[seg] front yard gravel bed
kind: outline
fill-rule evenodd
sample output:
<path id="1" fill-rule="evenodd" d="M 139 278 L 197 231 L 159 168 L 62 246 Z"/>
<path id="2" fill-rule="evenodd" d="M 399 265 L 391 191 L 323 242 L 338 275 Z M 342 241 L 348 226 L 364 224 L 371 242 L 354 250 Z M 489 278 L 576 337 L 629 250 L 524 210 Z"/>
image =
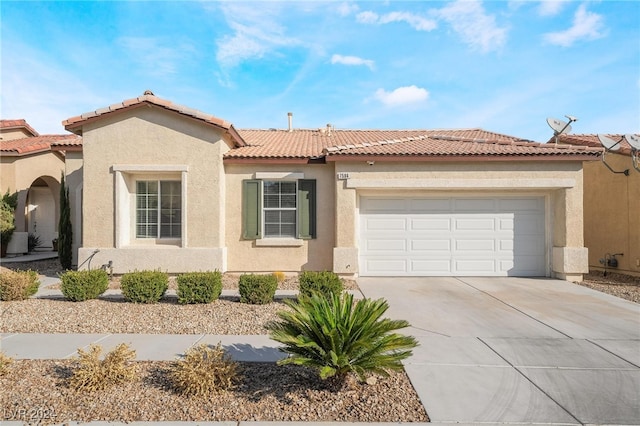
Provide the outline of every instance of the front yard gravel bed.
<path id="1" fill-rule="evenodd" d="M 126 333 L 149 334 L 206 334 L 229 335 L 248 335 L 269 334 L 263 325 L 277 318 L 276 312 L 289 308 L 280 300 L 264 305 L 241 304 L 237 298 L 219 299 L 207 304 L 178 305 L 176 298 L 165 297 L 159 304 L 137 304 L 125 302 L 122 298 L 106 298 L 75 302 L 70 302 L 60 298 L 51 299 L 41 298 L 34 298 L 22 301 L 0 302 L 0 332 L 5 333 Z"/>
<path id="2" fill-rule="evenodd" d="M 0 402 L 4 420 L 15 420 L 36 424 L 58 424 L 74 421 L 86 422 L 94 420 L 127 422 L 136 421 L 296 421 L 411 422 L 429 420 L 405 372 L 394 373 L 388 378 L 381 378 L 373 385 L 352 383 L 341 391 L 331 390 L 326 383 L 320 380 L 315 371 L 297 366 L 279 366 L 269 363 L 239 363 L 242 377 L 235 390 L 217 394 L 210 398 L 183 397 L 173 391 L 167 378 L 168 362 L 137 362 L 140 380 L 100 392 L 90 393 L 74 391 L 65 385 L 74 365 L 74 360 L 51 361 L 35 360 L 21 360 L 13 362 L 9 374 L 0 378 Z"/>
<path id="3" fill-rule="evenodd" d="M 603 272 L 594 271 L 584 276 L 583 282 L 575 283 L 580 285 L 624 299 L 640 304 L 640 277 L 633 276 L 610 272 L 605 276 Z"/>

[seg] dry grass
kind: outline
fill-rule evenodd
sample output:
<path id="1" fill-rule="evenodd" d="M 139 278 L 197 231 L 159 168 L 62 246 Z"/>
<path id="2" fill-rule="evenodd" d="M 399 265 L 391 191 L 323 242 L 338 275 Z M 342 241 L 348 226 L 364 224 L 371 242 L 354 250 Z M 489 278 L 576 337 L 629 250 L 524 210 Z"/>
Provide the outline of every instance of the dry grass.
<path id="1" fill-rule="evenodd" d="M 216 347 L 211 347 L 205 344 L 198 345 L 188 350 L 182 359 L 175 362 L 171 367 L 169 375 L 176 390 L 182 395 L 202 397 L 207 397 L 214 393 L 232 389 L 237 380 L 238 372 L 238 365 L 224 349 L 219 342 Z"/>
<path id="2" fill-rule="evenodd" d="M 0 376 L 4 376 L 5 375 L 9 372 L 10 366 L 13 362 L 14 361 L 12 357 L 7 356 L 4 352 L 0 352 Z"/>
<path id="3" fill-rule="evenodd" d="M 78 359 L 79 366 L 74 371 L 69 380 L 69 386 L 75 390 L 92 392 L 104 390 L 112 386 L 135 380 L 137 376 L 137 370 L 135 364 L 131 362 L 135 359 L 135 350 L 130 349 L 129 346 L 123 343 L 118 345 L 114 350 L 106 354 L 103 360 L 100 357 L 102 350 L 101 346 L 91 344 L 88 351 L 78 349 L 79 358 Z"/>

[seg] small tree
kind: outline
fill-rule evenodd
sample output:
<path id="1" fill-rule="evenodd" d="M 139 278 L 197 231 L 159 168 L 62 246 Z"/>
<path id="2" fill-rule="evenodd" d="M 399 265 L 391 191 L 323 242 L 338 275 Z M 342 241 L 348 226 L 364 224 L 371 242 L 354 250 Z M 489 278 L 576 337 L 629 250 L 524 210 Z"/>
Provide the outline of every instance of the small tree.
<path id="1" fill-rule="evenodd" d="M 14 220 L 14 209 L 8 204 L 3 199 L 0 203 L 0 245 L 2 246 L 2 250 L 3 256 L 15 229 Z"/>
<path id="2" fill-rule="evenodd" d="M 70 216 L 69 190 L 65 183 L 65 178 L 63 173 L 61 177 L 60 196 L 60 214 L 58 230 L 59 234 L 58 243 L 58 253 L 61 266 L 65 269 L 71 269 L 72 263 L 72 226 Z"/>

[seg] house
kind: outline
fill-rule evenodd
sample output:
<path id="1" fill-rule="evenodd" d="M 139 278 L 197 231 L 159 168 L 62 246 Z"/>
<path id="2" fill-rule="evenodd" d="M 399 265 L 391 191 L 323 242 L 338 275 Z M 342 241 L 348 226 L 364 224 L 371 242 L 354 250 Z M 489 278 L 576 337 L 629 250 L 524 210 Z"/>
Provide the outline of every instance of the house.
<path id="1" fill-rule="evenodd" d="M 579 280 L 587 270 L 587 251 L 583 243 L 582 202 L 583 162 L 599 159 L 601 150 L 585 147 L 561 146 L 533 143 L 479 129 L 441 130 L 340 130 L 331 126 L 308 130 L 293 128 L 291 115 L 287 129 L 241 130 L 220 118 L 173 103 L 145 91 L 144 95 L 62 121 L 65 129 L 83 137 L 82 194 L 82 245 L 79 250 L 80 268 L 111 262 L 115 273 L 151 268 L 173 272 L 208 270 L 243 272 L 330 270 L 346 276 L 464 276 L 547 276 Z"/>
<path id="2" fill-rule="evenodd" d="M 630 275 L 640 276 L 640 172 L 635 171 L 632 165 L 632 148 L 621 134 L 610 134 L 605 136 L 620 142 L 620 150 L 607 152 L 602 161 L 585 163 L 584 168 L 584 221 L 585 245 L 589 250 L 589 269 L 603 271 L 605 267 L 609 270 Z M 596 134 L 564 134 L 558 139 L 561 143 L 579 146 L 601 147 Z M 617 267 L 605 265 L 605 260 L 616 254 Z M 628 174 L 623 173 L 628 169 Z"/>
<path id="3" fill-rule="evenodd" d="M 57 235 L 57 230 L 59 211 L 59 201 L 60 179 L 66 168 L 70 163 L 66 155 L 69 150 L 81 151 L 81 138 L 73 134 L 51 135 L 41 135 L 23 119 L 0 120 L 0 152 L 1 164 L 0 181 L 2 194 L 7 191 L 11 193 L 18 192 L 18 200 L 15 218 L 16 229 L 8 246 L 7 255 L 25 254 L 28 250 L 28 234 L 32 234 L 40 239 L 42 249 L 52 249 L 52 241 Z"/>

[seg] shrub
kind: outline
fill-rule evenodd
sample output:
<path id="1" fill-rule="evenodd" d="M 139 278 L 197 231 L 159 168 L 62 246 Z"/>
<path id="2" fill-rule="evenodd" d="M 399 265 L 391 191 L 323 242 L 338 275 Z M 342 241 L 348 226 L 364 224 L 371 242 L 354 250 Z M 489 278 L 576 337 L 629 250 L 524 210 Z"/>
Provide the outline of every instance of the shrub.
<path id="1" fill-rule="evenodd" d="M 101 269 L 95 270 L 67 271 L 60 276 L 61 280 L 61 290 L 66 299 L 72 301 L 82 301 L 96 298 L 107 290 L 109 283 L 109 278 L 107 272 Z"/>
<path id="2" fill-rule="evenodd" d="M 11 271 L 7 270 L 0 274 L 0 300 L 7 301 L 24 300 L 35 294 L 38 290 L 40 283 L 37 272 L 29 270 L 25 271 Z"/>
<path id="3" fill-rule="evenodd" d="M 277 286 L 277 281 L 275 276 L 269 275 L 244 274 L 240 276 L 239 283 L 240 300 L 242 303 L 257 304 L 266 304 L 272 302 L 274 297 Z"/>
<path id="4" fill-rule="evenodd" d="M 326 296 L 329 297 L 331 293 L 341 293 L 343 290 L 343 283 L 339 276 L 333 272 L 329 271 L 316 272 L 314 271 L 305 271 L 300 274 L 299 283 L 300 294 L 304 296 L 311 296 L 313 292 L 317 292 Z"/>
<path id="5" fill-rule="evenodd" d="M 278 311 L 279 321 L 267 324 L 272 339 L 285 345 L 281 350 L 291 355 L 278 364 L 294 364 L 317 368 L 322 379 L 333 378 L 339 386 L 345 383 L 348 373 L 354 372 L 362 382 L 372 373 L 388 376 L 388 370 L 397 370 L 402 368 L 401 361 L 412 355 L 411 348 L 417 346 L 416 340 L 412 337 L 399 334 L 393 331 L 409 326 L 407 321 L 381 318 L 388 308 L 388 303 L 383 299 L 374 300 L 366 299 L 354 303 L 353 295 L 333 293 L 328 298 L 316 293 L 310 297 L 301 297 L 298 301 L 290 300 L 285 301 L 292 311 Z"/>
<path id="6" fill-rule="evenodd" d="M 222 288 L 222 274 L 218 271 L 213 272 L 197 272 L 181 274 L 177 278 L 177 289 L 178 303 L 182 304 L 201 303 L 209 303 L 216 299 L 220 296 Z"/>
<path id="7" fill-rule="evenodd" d="M 40 237 L 32 233 L 28 233 L 28 252 L 32 252 L 33 251 L 37 248 L 43 245 L 42 244 Z"/>
<path id="8" fill-rule="evenodd" d="M 282 283 L 285 279 L 285 273 L 281 271 L 275 271 L 273 274 L 276 279 L 278 283 Z"/>
<path id="9" fill-rule="evenodd" d="M 10 366 L 13 362 L 14 361 L 12 357 L 7 356 L 5 353 L 0 351 L 0 376 L 2 376 L 6 375 L 9 371 Z"/>
<path id="10" fill-rule="evenodd" d="M 0 244 L 6 247 L 11 239 L 15 229 L 14 220 L 14 210 L 9 204 L 4 201 L 0 201 Z"/>
<path id="11" fill-rule="evenodd" d="M 186 352 L 184 358 L 175 362 L 170 369 L 169 376 L 176 391 L 184 395 L 193 396 L 209 396 L 215 391 L 232 389 L 237 378 L 238 370 L 237 364 L 233 361 L 228 353 L 218 344 L 214 349 L 204 344 L 193 347 Z"/>
<path id="12" fill-rule="evenodd" d="M 69 386 L 77 390 L 96 391 L 104 390 L 112 386 L 134 380 L 137 376 L 137 370 L 135 364 L 132 362 L 135 358 L 135 350 L 130 349 L 128 345 L 121 343 L 114 350 L 106 354 L 103 360 L 99 359 L 102 351 L 101 346 L 92 344 L 86 352 L 78 348 L 79 357 L 77 359 L 79 366 L 74 370 L 72 375 L 69 380 Z"/>
<path id="13" fill-rule="evenodd" d="M 124 274 L 121 278 L 121 289 L 125 300 L 136 303 L 157 303 L 163 297 L 168 287 L 168 275 L 160 271 L 135 271 Z"/>

